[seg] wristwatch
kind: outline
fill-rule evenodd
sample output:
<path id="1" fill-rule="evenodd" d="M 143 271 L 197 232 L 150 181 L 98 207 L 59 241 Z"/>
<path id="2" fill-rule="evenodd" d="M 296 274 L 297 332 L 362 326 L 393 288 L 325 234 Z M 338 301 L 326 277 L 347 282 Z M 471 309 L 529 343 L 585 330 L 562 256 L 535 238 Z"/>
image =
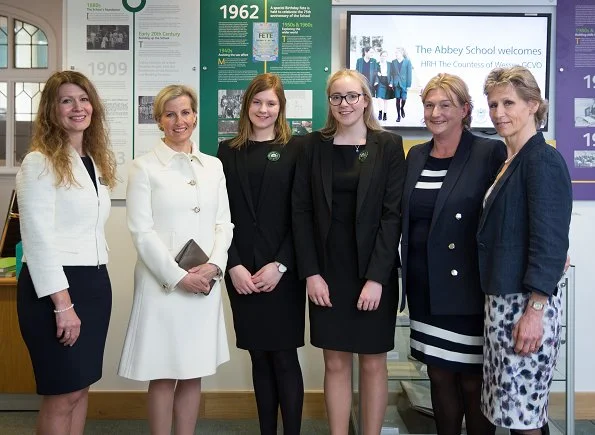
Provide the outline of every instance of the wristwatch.
<path id="1" fill-rule="evenodd" d="M 537 311 L 541 311 L 544 309 L 545 305 L 544 303 L 534 300 L 530 300 L 529 302 L 529 306 L 535 310 Z"/>
<path id="2" fill-rule="evenodd" d="M 285 273 L 287 271 L 287 267 L 281 263 L 277 262 L 274 263 L 278 266 L 277 267 L 279 272 L 281 273 Z"/>

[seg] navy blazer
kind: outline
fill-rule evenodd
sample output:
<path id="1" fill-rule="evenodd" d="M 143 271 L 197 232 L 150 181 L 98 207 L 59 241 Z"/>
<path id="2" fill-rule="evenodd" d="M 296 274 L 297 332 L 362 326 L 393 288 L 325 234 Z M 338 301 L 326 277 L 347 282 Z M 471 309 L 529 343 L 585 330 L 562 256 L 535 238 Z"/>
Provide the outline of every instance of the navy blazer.
<path id="1" fill-rule="evenodd" d="M 539 131 L 523 146 L 499 180 L 487 199 L 480 221 L 477 236 L 479 252 L 479 264 L 482 289 L 486 294 L 501 295 L 536 291 L 545 295 L 551 295 L 555 293 L 563 272 L 569 245 L 569 229 L 572 207 L 572 191 L 570 175 L 563 158 L 557 150 L 547 144 Z"/>
<path id="2" fill-rule="evenodd" d="M 285 145 L 273 144 L 271 149 L 280 153 L 280 158 L 275 161 L 267 160 L 262 180 L 259 199 L 256 207 L 252 197 L 248 178 L 247 155 L 247 145 L 238 149 L 229 147 L 229 139 L 220 143 L 217 156 L 222 162 L 226 180 L 232 222 L 235 226 L 232 242 L 228 252 L 227 270 L 242 264 L 253 274 L 271 261 L 276 261 L 286 266 L 290 272 L 295 272 L 295 260 L 291 221 L 291 193 L 296 162 L 301 148 L 300 142 L 293 138 Z"/>
<path id="3" fill-rule="evenodd" d="M 366 146 L 367 158 L 362 162 L 356 201 L 356 239 L 359 277 L 371 280 L 387 285 L 395 267 L 401 266 L 398 256 L 398 242 L 401 230 L 400 205 L 405 172 L 405 160 L 401 136 L 385 131 L 368 131 Z M 324 140 L 318 131 L 306 136 L 304 151 L 297 162 L 293 191 L 293 225 L 299 278 L 304 278 L 318 274 L 324 274 L 325 267 L 324 260 L 327 256 L 327 239 L 331 224 L 333 161 L 333 139 Z"/>
<path id="4" fill-rule="evenodd" d="M 399 68 L 399 63 L 396 59 L 391 62 L 390 76 L 389 81 L 391 85 L 395 88 L 398 86 L 402 89 L 406 89 L 411 87 L 412 81 L 412 66 L 411 61 L 407 58 L 403 58 Z"/>
<path id="5" fill-rule="evenodd" d="M 430 297 L 430 313 L 438 315 L 463 315 L 478 314 L 483 311 L 484 295 L 481 291 L 477 255 L 476 233 L 485 193 L 494 180 L 498 170 L 506 158 L 506 148 L 503 142 L 474 135 L 468 131 L 464 130 L 435 203 L 427 244 L 428 277 Z M 407 175 L 403 194 L 402 207 L 403 232 L 401 246 L 403 294 L 424 289 L 407 289 L 410 206 L 411 196 L 433 146 L 433 140 L 414 147 L 407 154 Z M 404 307 L 405 297 L 401 303 L 401 311 Z"/>

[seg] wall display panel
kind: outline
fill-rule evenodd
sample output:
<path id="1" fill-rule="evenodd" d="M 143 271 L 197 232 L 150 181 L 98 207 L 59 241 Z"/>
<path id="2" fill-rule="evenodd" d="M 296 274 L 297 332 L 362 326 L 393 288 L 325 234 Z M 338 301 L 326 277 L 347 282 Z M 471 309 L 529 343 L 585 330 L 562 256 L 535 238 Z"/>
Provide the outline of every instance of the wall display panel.
<path id="1" fill-rule="evenodd" d="M 355 69 L 365 47 L 371 47 L 371 55 L 379 63 L 384 56 L 389 64 L 387 77 L 409 62 L 411 66 L 411 76 L 406 82 L 406 117 L 397 121 L 396 97 L 403 97 L 398 89 L 396 94 L 378 92 L 379 85 L 374 88 L 381 98 L 375 98 L 376 109 L 382 109 L 387 98 L 387 119 L 382 121 L 382 126 L 389 127 L 423 128 L 423 109 L 419 95 L 425 84 L 438 73 L 445 72 L 456 74 L 463 78 L 469 87 L 474 103 L 472 129 L 493 130 L 483 89 L 483 83 L 490 69 L 520 64 L 528 67 L 534 74 L 547 98 L 549 78 L 549 60 L 551 25 L 551 14 L 520 14 L 444 12 L 433 13 L 419 12 L 347 11 L 346 49 L 346 67 Z M 403 62 L 397 56 L 398 51 L 404 52 L 407 61 Z M 394 60 L 399 60 L 400 66 L 395 65 Z"/>
<path id="2" fill-rule="evenodd" d="M 220 141 L 232 137 L 237 133 L 243 93 L 250 81 L 258 74 L 265 72 L 277 73 L 283 80 L 287 102 L 287 117 L 294 134 L 304 134 L 322 127 L 326 118 L 326 105 L 325 86 L 330 69 L 331 25 L 331 3 L 315 0 L 266 0 L 229 2 L 224 0 L 201 1 L 201 39 L 200 138 L 201 148 L 214 155 Z"/>
<path id="3" fill-rule="evenodd" d="M 154 146 L 161 136 L 152 116 L 152 101 L 159 90 L 168 84 L 183 83 L 196 88 L 198 83 L 197 65 L 198 59 L 198 3 L 190 0 L 103 0 L 99 2 L 83 2 L 75 0 L 66 0 L 66 45 L 65 68 L 80 71 L 89 77 L 97 87 L 106 109 L 110 132 L 110 138 L 117 160 L 119 177 L 122 181 L 112 194 L 112 199 L 123 199 L 125 194 L 128 166 L 134 157 L 144 154 Z"/>
<path id="4" fill-rule="evenodd" d="M 556 132 L 558 149 L 564 157 L 570 172 L 573 184 L 573 195 L 575 200 L 595 200 L 595 5 L 588 1 L 568 0 L 562 8 L 558 8 L 557 17 L 557 55 L 556 64 L 558 68 L 556 78 Z"/>

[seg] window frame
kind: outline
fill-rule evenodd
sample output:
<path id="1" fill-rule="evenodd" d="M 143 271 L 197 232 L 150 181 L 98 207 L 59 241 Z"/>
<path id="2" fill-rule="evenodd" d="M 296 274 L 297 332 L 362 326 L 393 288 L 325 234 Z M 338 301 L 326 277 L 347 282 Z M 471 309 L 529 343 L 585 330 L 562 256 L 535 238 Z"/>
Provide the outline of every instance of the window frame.
<path id="1" fill-rule="evenodd" d="M 15 82 L 26 82 L 45 83 L 51 74 L 59 68 L 58 59 L 59 47 L 57 47 L 57 38 L 49 23 L 42 18 L 13 7 L 0 3 L 0 15 L 8 17 L 8 48 L 7 57 L 8 67 L 0 69 L 0 82 L 7 82 L 6 143 L 0 145 L 6 147 L 6 164 L 0 167 L 0 174 L 16 174 L 20 166 L 14 162 L 15 146 Z M 16 49 L 14 27 L 14 20 L 18 20 L 36 27 L 43 31 L 48 41 L 48 68 L 15 68 L 15 53 Z"/>

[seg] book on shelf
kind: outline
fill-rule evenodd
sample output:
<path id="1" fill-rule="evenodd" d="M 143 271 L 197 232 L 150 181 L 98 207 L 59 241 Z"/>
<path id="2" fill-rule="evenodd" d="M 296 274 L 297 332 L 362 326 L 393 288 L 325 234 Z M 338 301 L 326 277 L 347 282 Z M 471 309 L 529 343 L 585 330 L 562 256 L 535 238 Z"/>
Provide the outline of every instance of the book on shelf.
<path id="1" fill-rule="evenodd" d="M 2 273 L 8 271 L 15 270 L 16 268 L 16 257 L 3 257 L 5 258 L 0 258 L 0 273 Z"/>

